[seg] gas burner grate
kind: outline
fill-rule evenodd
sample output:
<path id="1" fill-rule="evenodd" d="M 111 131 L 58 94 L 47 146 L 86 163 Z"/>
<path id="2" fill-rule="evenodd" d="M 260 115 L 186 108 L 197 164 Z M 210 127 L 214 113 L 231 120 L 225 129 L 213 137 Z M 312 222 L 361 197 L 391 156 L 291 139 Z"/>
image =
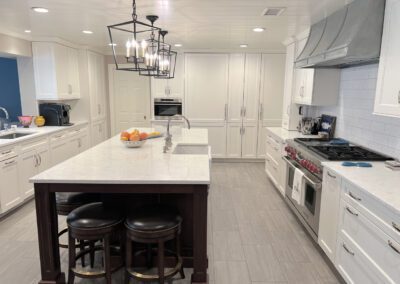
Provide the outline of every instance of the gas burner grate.
<path id="1" fill-rule="evenodd" d="M 381 161 L 392 160 L 392 158 L 385 156 L 380 154 L 358 146 L 310 146 L 309 149 L 328 160 L 337 161 Z"/>

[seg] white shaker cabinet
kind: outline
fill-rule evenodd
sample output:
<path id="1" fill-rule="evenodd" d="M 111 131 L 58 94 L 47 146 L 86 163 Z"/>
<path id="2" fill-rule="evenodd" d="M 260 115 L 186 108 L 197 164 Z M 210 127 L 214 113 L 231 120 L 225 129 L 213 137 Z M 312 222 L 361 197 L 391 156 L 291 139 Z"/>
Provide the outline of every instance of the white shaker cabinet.
<path id="1" fill-rule="evenodd" d="M 320 218 L 319 223 L 318 242 L 321 247 L 326 254 L 333 263 L 335 263 L 336 248 L 338 232 L 339 214 L 339 210 L 341 191 L 341 177 L 327 169 L 324 169 L 323 176 L 323 189 L 321 195 Z"/>
<path id="2" fill-rule="evenodd" d="M 303 105 L 321 106 L 336 105 L 338 100 L 340 84 L 340 76 L 341 72 L 340 69 L 317 69 L 295 68 L 295 73 L 293 94 L 295 103 Z M 295 61 L 302 51 L 307 41 L 307 38 L 301 38 L 296 45 L 296 52 Z"/>
<path id="3" fill-rule="evenodd" d="M 259 118 L 258 139 L 257 152 L 257 157 L 261 158 L 265 157 L 266 150 L 265 147 L 265 127 L 281 126 L 282 120 L 282 110 L 285 75 L 285 54 L 262 54 L 261 77 L 261 90 L 259 102 L 260 105 L 258 114 Z"/>
<path id="4" fill-rule="evenodd" d="M 87 51 L 88 67 L 88 77 L 89 89 L 91 112 L 91 116 L 92 120 L 97 120 L 106 116 L 106 92 L 105 83 L 106 79 L 105 70 L 104 56 L 100 54 L 91 51 Z"/>
<path id="5" fill-rule="evenodd" d="M 400 26 L 400 1 L 396 0 L 386 0 L 386 7 L 382 42 L 377 85 L 375 101 L 374 113 L 380 115 L 400 117 L 400 83 L 398 74 L 400 73 L 400 35 L 397 28 Z"/>
<path id="6" fill-rule="evenodd" d="M 34 188 L 33 184 L 29 182 L 29 179 L 39 173 L 45 170 L 49 167 L 50 163 L 50 156 L 47 139 L 42 139 L 42 140 L 30 142 L 25 144 L 21 145 L 21 153 L 19 156 L 19 176 L 20 184 L 19 184 L 22 197 L 26 199 L 32 196 L 34 192 Z"/>
<path id="7" fill-rule="evenodd" d="M 283 97 L 282 120 L 282 128 L 289 130 L 297 130 L 298 123 L 300 118 L 299 109 L 297 105 L 293 103 L 293 93 L 294 85 L 293 87 L 294 79 L 294 64 L 296 49 L 296 43 L 292 40 L 286 47 L 286 57 L 285 70 L 284 93 Z"/>
<path id="8" fill-rule="evenodd" d="M 8 159 L 7 159 L 0 162 L 0 212 L 3 213 L 14 207 L 23 201 L 22 200 L 19 188 L 18 163 L 18 157 L 13 157 Z"/>
<path id="9" fill-rule="evenodd" d="M 80 94 L 79 69 L 78 64 L 78 52 L 76 49 L 52 42 L 33 42 L 32 45 L 34 72 L 36 91 L 36 98 L 39 100 L 63 100 L 80 99 Z"/>
<path id="10" fill-rule="evenodd" d="M 94 146 L 106 140 L 107 136 L 106 122 L 105 120 L 102 120 L 92 123 L 91 138 L 91 145 Z"/>
<path id="11" fill-rule="evenodd" d="M 55 134 L 50 137 L 50 144 L 51 160 L 52 166 L 56 165 L 70 158 L 71 156 L 71 146 L 69 142 L 68 135 L 69 135 L 68 131 L 64 131 Z"/>

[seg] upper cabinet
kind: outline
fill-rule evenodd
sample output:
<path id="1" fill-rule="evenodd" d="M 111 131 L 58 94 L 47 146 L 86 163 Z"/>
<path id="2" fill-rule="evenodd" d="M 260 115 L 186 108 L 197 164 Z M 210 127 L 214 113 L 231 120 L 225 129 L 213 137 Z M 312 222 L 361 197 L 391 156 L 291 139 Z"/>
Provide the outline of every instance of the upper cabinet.
<path id="1" fill-rule="evenodd" d="M 378 78 L 376 93 L 374 112 L 375 114 L 400 117 L 400 82 L 398 75 L 400 72 L 400 35 L 397 30 L 400 24 L 400 1 L 396 0 L 386 0 L 386 7 L 384 25 L 380 59 Z"/>
<path id="2" fill-rule="evenodd" d="M 92 120 L 98 120 L 104 118 L 106 115 L 106 94 L 105 79 L 106 81 L 104 56 L 100 54 L 91 51 L 87 51 L 88 67 L 88 77 L 89 89 L 91 112 L 91 116 Z"/>
<path id="3" fill-rule="evenodd" d="M 185 54 L 185 95 L 186 107 L 185 112 L 189 119 L 194 122 L 198 121 L 209 122 L 225 122 L 227 113 L 228 81 L 229 54 Z"/>
<path id="4" fill-rule="evenodd" d="M 178 97 L 182 98 L 184 91 L 184 82 L 183 78 L 184 76 L 183 72 L 184 66 L 184 54 L 178 54 L 176 64 L 175 70 L 175 74 L 173 79 L 163 79 L 151 78 L 151 92 L 152 98 L 167 97 Z"/>
<path id="5" fill-rule="evenodd" d="M 76 49 L 56 43 L 48 42 L 33 42 L 32 45 L 35 79 L 36 91 L 36 98 L 39 100 L 63 100 L 80 99 L 79 69 L 78 64 L 78 52 Z"/>
<path id="6" fill-rule="evenodd" d="M 308 69 L 296 68 L 294 73 L 295 75 L 293 93 L 294 102 L 298 104 L 305 105 L 323 106 L 328 105 L 333 105 L 337 104 L 340 85 L 340 69 Z M 295 61 L 302 51 L 307 41 L 307 37 L 297 41 Z"/>

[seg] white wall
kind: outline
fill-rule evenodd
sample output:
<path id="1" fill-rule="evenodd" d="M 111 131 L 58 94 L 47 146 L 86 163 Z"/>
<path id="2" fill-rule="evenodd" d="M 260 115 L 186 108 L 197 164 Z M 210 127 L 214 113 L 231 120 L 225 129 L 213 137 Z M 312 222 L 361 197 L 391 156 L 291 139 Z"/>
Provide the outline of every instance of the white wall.
<path id="1" fill-rule="evenodd" d="M 340 95 L 338 105 L 333 107 L 320 107 L 316 109 L 317 115 L 324 114 L 337 115 L 336 137 L 340 137 L 369 148 L 400 159 L 400 119 L 373 115 L 374 99 L 377 80 L 378 68 L 378 64 L 342 69 L 341 78 Z"/>

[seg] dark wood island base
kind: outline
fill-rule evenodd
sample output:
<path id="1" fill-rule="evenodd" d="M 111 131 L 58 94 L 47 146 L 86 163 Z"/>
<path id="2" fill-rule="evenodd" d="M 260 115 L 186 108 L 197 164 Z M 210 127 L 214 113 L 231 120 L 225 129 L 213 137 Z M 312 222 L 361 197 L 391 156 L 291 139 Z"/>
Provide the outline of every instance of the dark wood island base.
<path id="1" fill-rule="evenodd" d="M 58 220 L 56 209 L 55 192 L 81 192 L 111 194 L 125 194 L 131 196 L 133 200 L 141 201 L 143 198 L 147 199 L 152 196 L 165 203 L 172 204 L 177 207 L 183 217 L 182 232 L 182 241 L 184 264 L 185 267 L 193 267 L 193 273 L 191 276 L 191 283 L 198 284 L 207 284 L 208 280 L 207 267 L 208 267 L 207 250 L 207 211 L 208 201 L 207 201 L 209 185 L 203 184 L 196 185 L 180 184 L 81 184 L 59 183 L 35 183 L 35 194 L 38 234 L 41 270 L 41 279 L 38 284 L 66 284 L 65 275 L 61 270 L 58 237 Z"/>

